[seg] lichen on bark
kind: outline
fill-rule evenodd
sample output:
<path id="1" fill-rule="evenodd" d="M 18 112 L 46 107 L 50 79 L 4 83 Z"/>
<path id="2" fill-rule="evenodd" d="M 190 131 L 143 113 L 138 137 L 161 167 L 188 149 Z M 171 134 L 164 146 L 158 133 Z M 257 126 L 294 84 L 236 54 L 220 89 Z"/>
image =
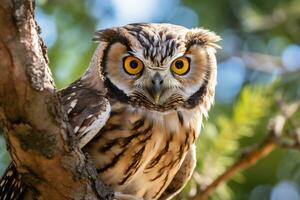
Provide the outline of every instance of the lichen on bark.
<path id="1" fill-rule="evenodd" d="M 34 129 L 28 124 L 25 124 L 21 123 L 23 124 L 14 125 L 12 131 L 17 138 L 19 139 L 21 147 L 25 151 L 33 150 L 34 151 L 49 159 L 51 159 L 54 155 L 57 148 L 56 146 L 57 142 L 57 137 L 53 134 L 48 134 L 47 131 L 38 130 Z"/>

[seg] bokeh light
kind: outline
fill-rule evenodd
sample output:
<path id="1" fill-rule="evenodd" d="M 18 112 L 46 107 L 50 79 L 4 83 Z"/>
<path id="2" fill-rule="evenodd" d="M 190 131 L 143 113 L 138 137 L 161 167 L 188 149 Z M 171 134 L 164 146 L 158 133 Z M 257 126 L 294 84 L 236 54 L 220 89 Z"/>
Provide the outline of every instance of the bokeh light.
<path id="1" fill-rule="evenodd" d="M 216 95 L 217 99 L 223 102 L 228 103 L 232 102 L 236 96 L 239 92 L 243 84 L 246 72 L 245 66 L 243 60 L 237 57 L 232 57 L 218 64 L 218 75 L 217 82 L 218 82 L 216 90 Z"/>
<path id="2" fill-rule="evenodd" d="M 296 71 L 294 70 L 300 69 L 300 46 L 298 45 L 292 44 L 288 46 L 284 49 L 284 50 L 282 54 L 282 58 L 284 67 L 289 70 L 292 71 Z"/>
<path id="3" fill-rule="evenodd" d="M 281 182 L 274 187 L 271 193 L 271 200 L 300 200 L 300 197 L 299 190 L 296 184 L 291 182 L 285 181 L 283 182 Z"/>

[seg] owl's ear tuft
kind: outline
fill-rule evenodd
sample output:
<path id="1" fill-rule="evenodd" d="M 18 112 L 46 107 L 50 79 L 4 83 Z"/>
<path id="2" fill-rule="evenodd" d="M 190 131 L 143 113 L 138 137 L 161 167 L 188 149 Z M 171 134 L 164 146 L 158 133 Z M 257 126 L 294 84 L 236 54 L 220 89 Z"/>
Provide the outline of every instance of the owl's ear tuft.
<path id="1" fill-rule="evenodd" d="M 186 48 L 189 49 L 192 45 L 196 44 L 198 45 L 209 46 L 213 47 L 217 49 L 219 49 L 222 47 L 217 44 L 215 44 L 221 40 L 221 37 L 217 35 L 213 32 L 209 31 L 205 29 L 199 28 L 194 28 L 187 32 L 186 37 Z"/>
<path id="2" fill-rule="evenodd" d="M 100 42 L 105 42 L 110 43 L 119 42 L 124 45 L 130 49 L 130 42 L 128 38 L 126 36 L 126 32 L 124 29 L 118 27 L 112 28 L 100 30 L 94 33 L 93 41 Z"/>
<path id="3" fill-rule="evenodd" d="M 93 41 L 100 42 L 108 42 L 112 40 L 112 39 L 117 37 L 119 35 L 119 31 L 118 28 L 108 28 L 110 29 L 105 29 L 96 31 L 93 37 Z"/>

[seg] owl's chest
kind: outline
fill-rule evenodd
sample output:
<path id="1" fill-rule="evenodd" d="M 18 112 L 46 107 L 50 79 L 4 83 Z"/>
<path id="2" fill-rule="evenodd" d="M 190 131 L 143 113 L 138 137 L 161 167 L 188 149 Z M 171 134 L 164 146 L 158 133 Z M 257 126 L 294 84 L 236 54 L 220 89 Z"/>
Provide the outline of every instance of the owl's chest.
<path id="1" fill-rule="evenodd" d="M 183 125 L 177 114 L 166 119 L 164 118 L 159 119 L 149 118 L 148 114 L 138 113 L 132 113 L 123 108 L 121 109 L 114 108 L 111 113 L 111 117 L 95 139 L 86 148 L 91 155 L 96 165 L 99 174 L 103 181 L 111 185 L 116 190 L 127 194 L 131 194 L 146 199 L 154 199 L 158 198 L 168 185 L 178 170 L 191 144 L 195 142 L 197 128 L 188 123 L 187 127 Z"/>

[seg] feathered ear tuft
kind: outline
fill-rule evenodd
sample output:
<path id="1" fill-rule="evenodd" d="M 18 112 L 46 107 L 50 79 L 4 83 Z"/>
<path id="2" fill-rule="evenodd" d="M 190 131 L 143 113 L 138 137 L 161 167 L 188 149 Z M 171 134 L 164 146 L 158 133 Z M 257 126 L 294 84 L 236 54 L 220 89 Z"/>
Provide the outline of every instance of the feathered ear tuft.
<path id="1" fill-rule="evenodd" d="M 108 42 L 112 40 L 112 39 L 117 37 L 119 35 L 119 31 L 118 28 L 108 28 L 110 29 L 105 29 L 96 31 L 94 35 L 92 40 L 98 42 Z"/>
<path id="2" fill-rule="evenodd" d="M 196 44 L 205 46 L 209 46 L 213 47 L 217 49 L 219 49 L 222 47 L 217 44 L 215 44 L 221 40 L 221 37 L 217 35 L 213 32 L 209 31 L 205 29 L 199 28 L 194 28 L 196 29 L 192 29 L 186 33 L 186 45 L 187 49 L 193 45 Z"/>
<path id="3" fill-rule="evenodd" d="M 116 28 L 112 28 L 96 31 L 93 38 L 93 41 L 100 42 L 104 42 L 108 43 L 119 42 L 128 47 L 130 46 L 130 44 L 129 40 L 126 35 L 126 31 L 121 27 L 114 27 Z"/>

